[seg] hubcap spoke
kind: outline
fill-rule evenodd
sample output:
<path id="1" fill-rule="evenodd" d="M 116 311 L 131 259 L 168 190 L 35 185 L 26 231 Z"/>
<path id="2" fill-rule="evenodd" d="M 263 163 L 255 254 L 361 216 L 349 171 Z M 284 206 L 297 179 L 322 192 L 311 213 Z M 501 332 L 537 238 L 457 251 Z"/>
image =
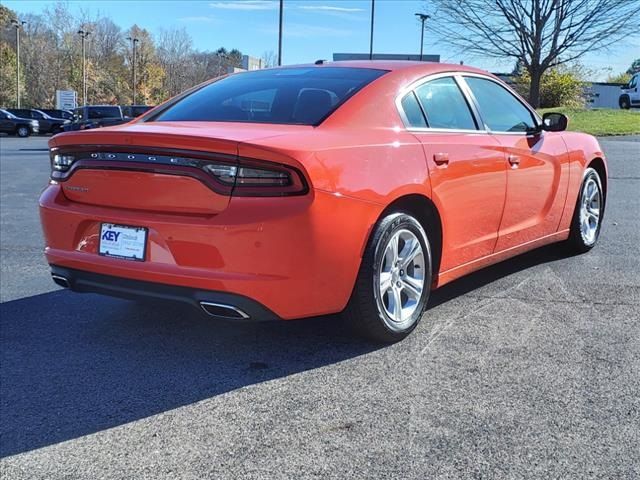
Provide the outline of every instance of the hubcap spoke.
<path id="1" fill-rule="evenodd" d="M 412 241 L 405 244 L 405 248 L 403 250 L 404 255 L 400 259 L 401 267 L 406 269 L 407 266 L 415 259 L 417 255 L 422 254 L 422 249 L 420 243 L 416 239 L 412 239 Z"/>
<path id="2" fill-rule="evenodd" d="M 403 288 L 409 297 L 413 298 L 416 302 L 420 299 L 422 292 L 422 284 L 418 281 L 412 278 L 407 276 L 402 280 L 402 284 Z"/>
<path id="3" fill-rule="evenodd" d="M 392 273 L 390 272 L 381 272 L 380 277 L 380 289 L 383 294 L 389 290 L 391 288 L 392 284 Z"/>
<path id="4" fill-rule="evenodd" d="M 393 296 L 393 318 L 399 323 L 402 319 L 402 309 L 401 290 L 397 287 L 392 288 Z"/>

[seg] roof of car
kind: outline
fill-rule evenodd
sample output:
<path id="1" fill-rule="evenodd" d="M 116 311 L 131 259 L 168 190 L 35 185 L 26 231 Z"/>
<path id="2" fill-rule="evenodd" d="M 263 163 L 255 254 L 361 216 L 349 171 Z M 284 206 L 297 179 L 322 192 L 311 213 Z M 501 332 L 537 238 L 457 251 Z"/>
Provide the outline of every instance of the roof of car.
<path id="1" fill-rule="evenodd" d="M 433 73 L 453 71 L 462 71 L 478 73 L 488 73 L 485 71 L 477 68 L 464 65 L 456 64 L 433 62 L 398 60 L 348 60 L 344 61 L 324 61 L 323 63 L 294 65 L 290 65 L 276 68 L 306 67 L 315 67 L 319 68 L 328 67 L 339 67 L 380 69 L 394 71 L 419 68 L 426 73 Z"/>

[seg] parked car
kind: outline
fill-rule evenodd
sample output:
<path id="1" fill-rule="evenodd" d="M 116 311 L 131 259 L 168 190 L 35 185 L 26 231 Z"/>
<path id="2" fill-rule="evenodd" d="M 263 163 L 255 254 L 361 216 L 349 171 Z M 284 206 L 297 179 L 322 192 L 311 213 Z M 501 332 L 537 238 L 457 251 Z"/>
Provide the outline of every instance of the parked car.
<path id="1" fill-rule="evenodd" d="M 153 106 L 139 105 L 128 105 L 124 106 L 120 106 L 124 117 L 130 118 L 135 118 L 140 116 L 153 108 Z"/>
<path id="2" fill-rule="evenodd" d="M 20 118 L 6 110 L 0 108 L 0 132 L 21 137 L 27 137 L 33 134 L 38 134 L 39 130 L 38 121 L 26 118 Z"/>
<path id="3" fill-rule="evenodd" d="M 57 136 L 49 140 L 53 181 L 40 197 L 40 210 L 48 259 L 55 282 L 78 292 L 97 292 L 116 296 L 161 298 L 188 302 L 214 317 L 236 320 L 294 319 L 343 312 L 346 321 L 374 341 L 395 342 L 409 334 L 423 317 L 431 290 L 478 269 L 552 242 L 564 242 L 578 253 L 592 249 L 598 240 L 606 202 L 607 170 L 604 154 L 595 137 L 566 130 L 568 118 L 558 112 L 539 115 L 514 91 L 492 74 L 466 66 L 420 62 L 348 61 L 241 72 L 199 87 L 161 106 L 136 123 Z"/>
<path id="4" fill-rule="evenodd" d="M 105 105 L 97 105 L 95 106 L 84 106 L 74 109 L 73 113 L 74 119 L 70 124 L 65 125 L 64 131 L 83 130 L 116 125 L 129 121 L 129 119 L 125 119 L 119 106 Z"/>
<path id="5" fill-rule="evenodd" d="M 21 118 L 29 118 L 37 121 L 39 126 L 39 134 L 45 134 L 50 133 L 54 134 L 63 131 L 63 126 L 68 123 L 70 123 L 69 120 L 65 120 L 60 118 L 54 118 L 47 114 L 37 109 L 8 109 L 9 112 Z"/>
<path id="6" fill-rule="evenodd" d="M 622 92 L 619 98 L 619 104 L 620 108 L 625 109 L 629 109 L 633 107 L 640 107 L 640 72 L 633 75 L 628 85 L 622 87 Z"/>
<path id="7" fill-rule="evenodd" d="M 73 120 L 73 112 L 68 110 L 52 109 L 38 109 L 41 111 L 54 118 L 61 118 L 67 120 Z"/>

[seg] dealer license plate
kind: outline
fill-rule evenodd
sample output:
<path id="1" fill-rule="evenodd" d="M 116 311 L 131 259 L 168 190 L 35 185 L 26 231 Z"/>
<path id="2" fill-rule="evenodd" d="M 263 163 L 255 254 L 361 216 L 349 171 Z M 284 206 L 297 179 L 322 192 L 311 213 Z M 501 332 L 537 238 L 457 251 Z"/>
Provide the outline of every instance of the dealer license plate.
<path id="1" fill-rule="evenodd" d="M 144 227 L 126 226 L 108 223 L 102 223 L 101 228 L 99 250 L 100 255 L 130 260 L 141 261 L 145 260 L 146 243 L 148 230 Z"/>

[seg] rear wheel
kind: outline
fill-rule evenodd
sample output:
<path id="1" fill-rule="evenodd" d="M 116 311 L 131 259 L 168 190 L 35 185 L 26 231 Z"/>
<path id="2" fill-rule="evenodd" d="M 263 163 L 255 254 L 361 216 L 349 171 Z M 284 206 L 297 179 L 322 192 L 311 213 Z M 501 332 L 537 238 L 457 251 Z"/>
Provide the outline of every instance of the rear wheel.
<path id="1" fill-rule="evenodd" d="M 347 320 L 358 333 L 375 341 L 390 343 L 403 339 L 417 326 L 425 310 L 430 291 L 431 281 L 431 251 L 426 233 L 420 223 L 413 217 L 404 213 L 393 213 L 382 219 L 376 226 L 365 252 L 352 296 L 344 314 Z"/>
<path id="2" fill-rule="evenodd" d="M 571 249 L 580 253 L 586 252 L 594 247 L 599 237 L 604 209 L 605 198 L 600 177 L 597 171 L 592 168 L 587 168 L 585 172 L 575 209 L 572 221 L 570 235 L 568 242 Z"/>
<path id="3" fill-rule="evenodd" d="M 630 109 L 631 106 L 629 97 L 626 95 L 624 95 L 620 97 L 619 101 L 619 105 L 621 109 Z"/>
<path id="4" fill-rule="evenodd" d="M 24 137 L 28 137 L 30 134 L 31 133 L 29 128 L 25 126 L 21 126 L 17 128 L 16 131 L 17 136 L 24 138 Z"/>

